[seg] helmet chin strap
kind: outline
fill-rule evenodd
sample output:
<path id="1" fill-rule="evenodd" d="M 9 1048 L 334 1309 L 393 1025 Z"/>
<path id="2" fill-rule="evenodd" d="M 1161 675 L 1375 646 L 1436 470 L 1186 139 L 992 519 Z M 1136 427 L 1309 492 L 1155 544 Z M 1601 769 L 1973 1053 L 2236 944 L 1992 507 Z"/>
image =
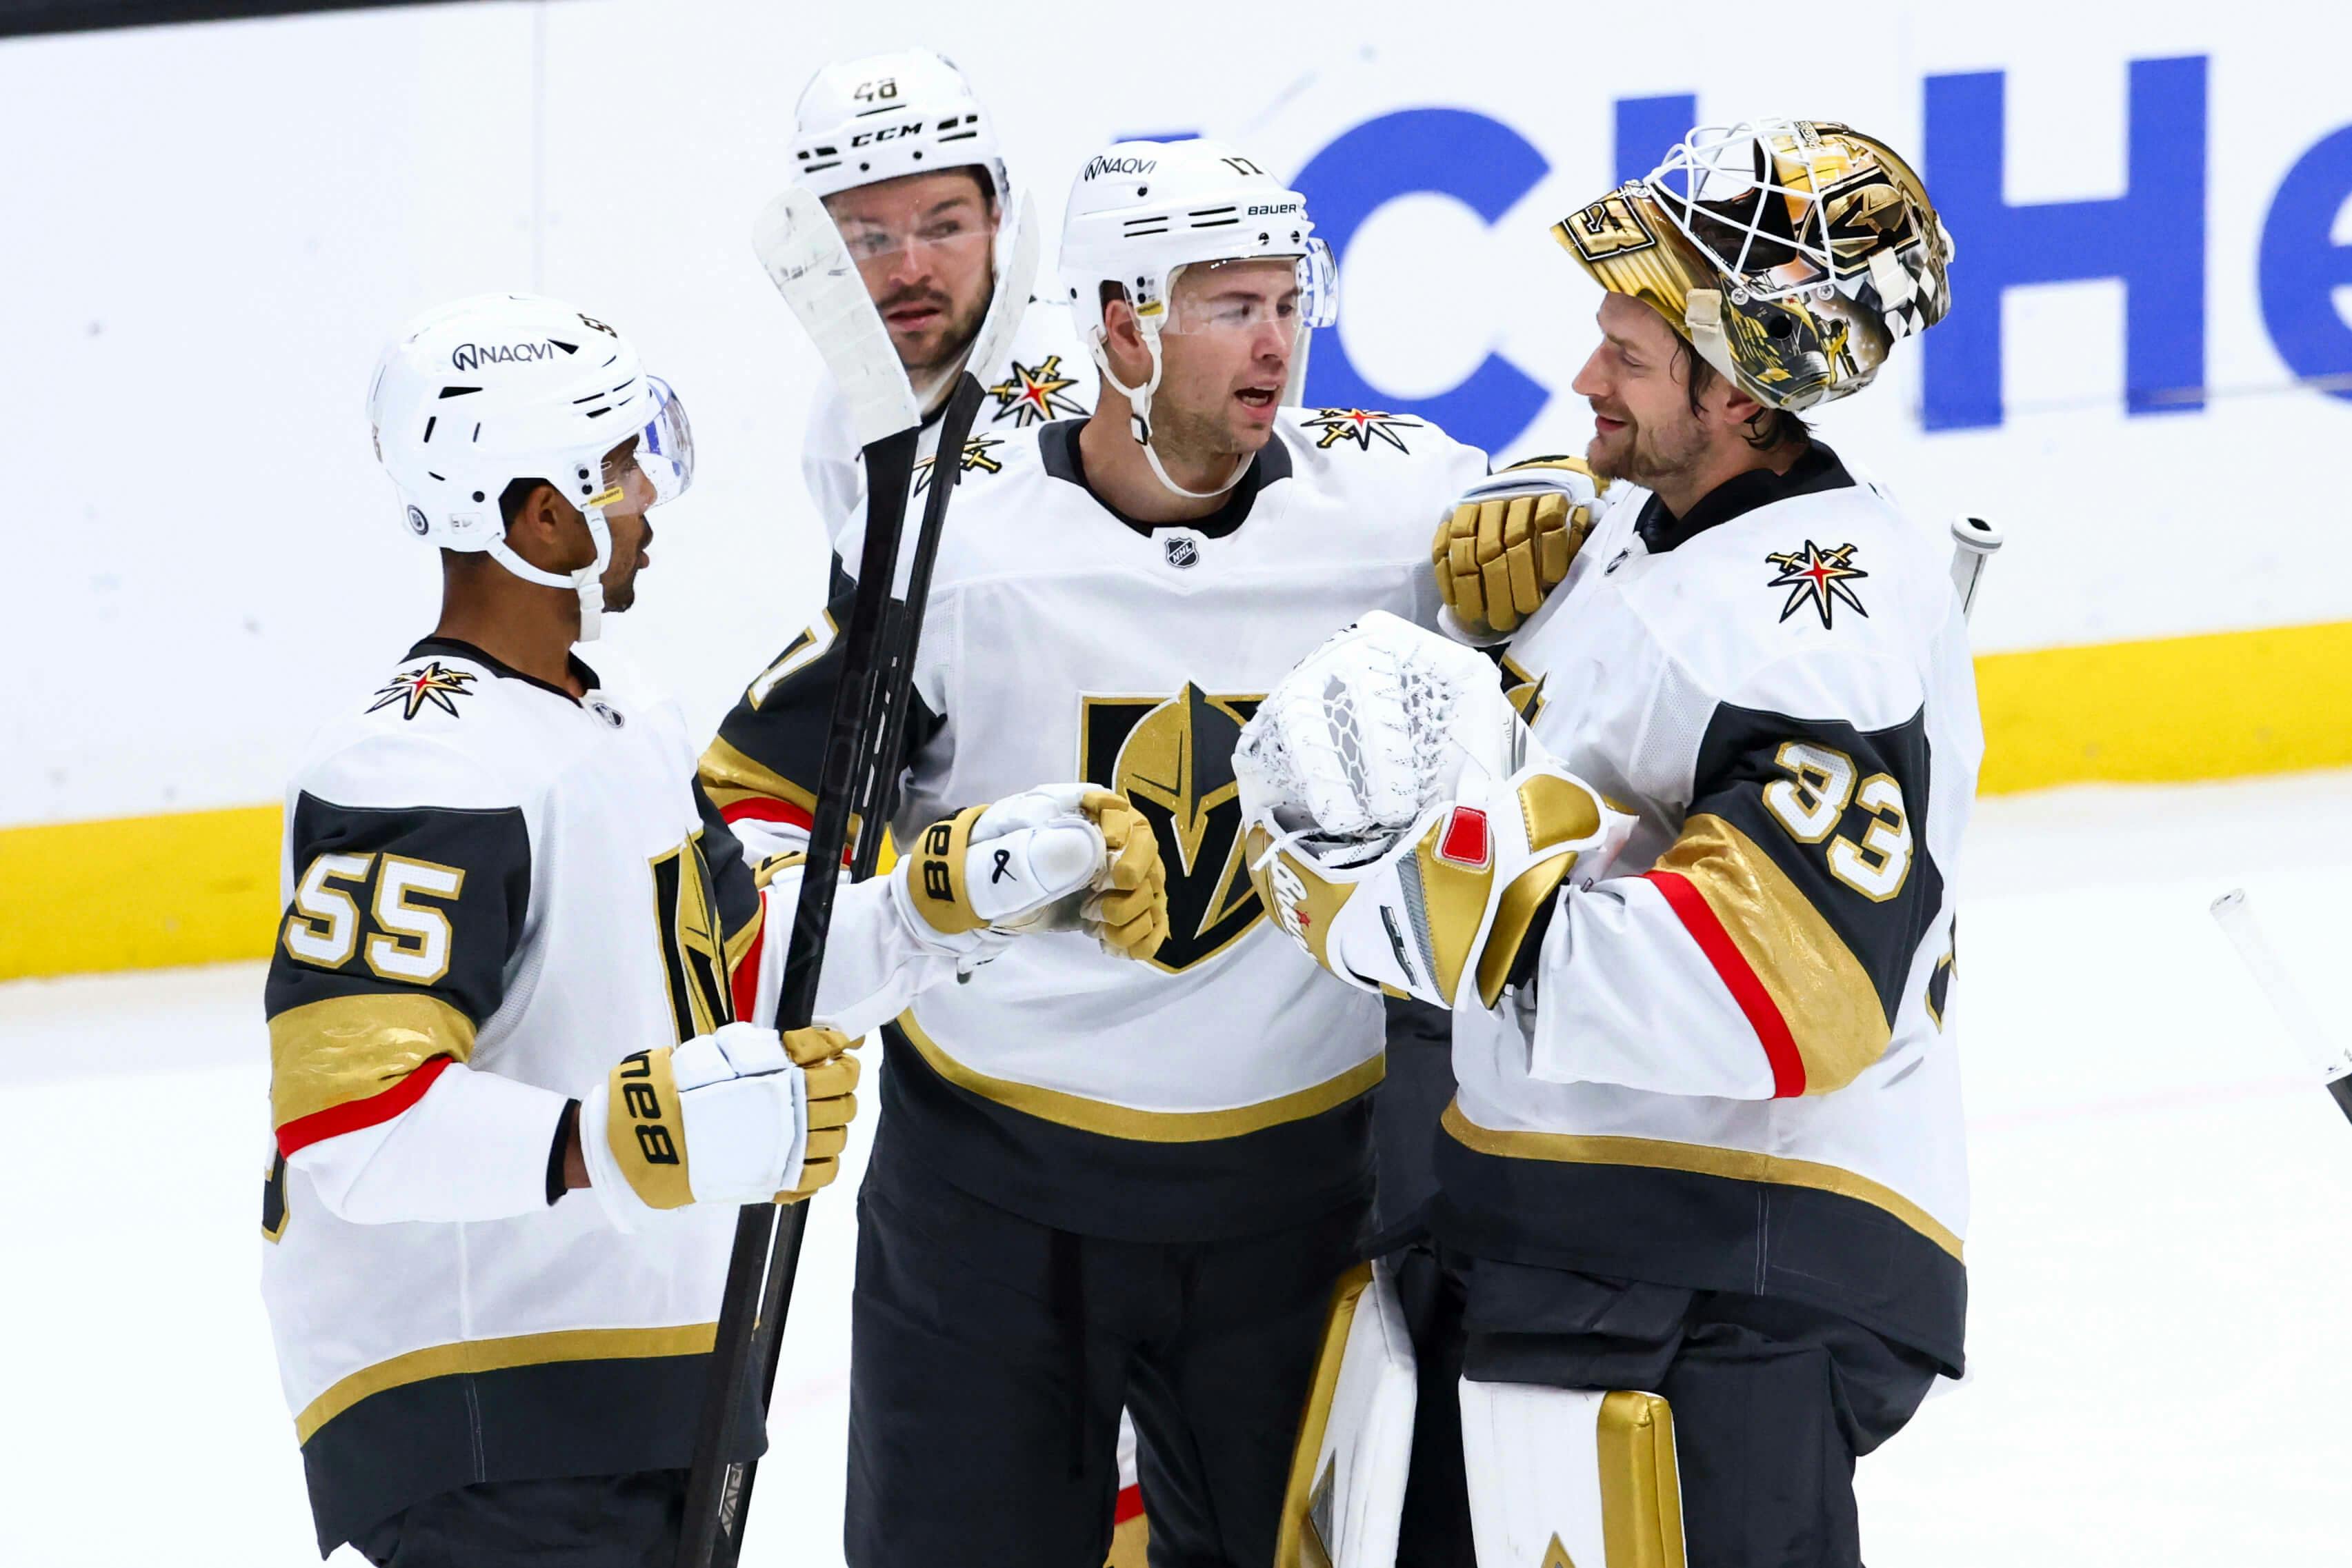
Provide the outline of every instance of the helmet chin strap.
<path id="1" fill-rule="evenodd" d="M 580 630 L 576 641 L 583 643 L 595 641 L 600 636 L 602 613 L 604 607 L 601 579 L 611 559 L 611 537 L 604 513 L 604 505 L 619 498 L 621 492 L 615 487 L 591 498 L 582 509 L 594 549 L 594 559 L 590 565 L 566 574 L 538 568 L 523 559 L 501 538 L 491 542 L 485 551 L 516 577 L 545 586 L 573 589 L 580 601 Z"/>
<path id="2" fill-rule="evenodd" d="M 1255 456 L 1242 456 L 1225 482 L 1211 490 L 1194 491 L 1176 483 L 1168 474 L 1150 440 L 1150 404 L 1162 377 L 1163 363 L 1158 332 L 1155 327 L 1139 329 L 1150 360 L 1150 375 L 1140 388 L 1131 388 L 1120 382 L 1111 366 L 1107 350 L 1107 335 L 1100 328 L 1090 333 L 1090 347 L 1101 381 L 1123 395 L 1130 405 L 1129 434 L 1143 450 L 1148 465 L 1159 483 L 1171 493 L 1190 499 L 1214 499 L 1229 492 L 1247 473 Z"/>

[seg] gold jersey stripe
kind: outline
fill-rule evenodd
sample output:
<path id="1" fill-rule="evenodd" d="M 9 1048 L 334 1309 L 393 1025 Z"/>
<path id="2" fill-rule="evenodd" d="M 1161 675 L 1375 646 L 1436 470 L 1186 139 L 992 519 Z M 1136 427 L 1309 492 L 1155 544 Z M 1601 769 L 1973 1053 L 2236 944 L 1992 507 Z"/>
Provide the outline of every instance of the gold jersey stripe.
<path id="1" fill-rule="evenodd" d="M 715 1322 L 655 1328 L 566 1330 L 430 1346 L 392 1357 L 341 1378 L 307 1405 L 295 1419 L 298 1443 L 304 1443 L 331 1420 L 373 1394 L 436 1377 L 568 1362 L 638 1359 L 709 1353 L 715 1342 Z"/>
<path id="2" fill-rule="evenodd" d="M 722 808 L 750 796 L 781 800 L 814 814 L 816 802 L 814 792 L 796 784 L 719 738 L 714 737 L 699 760 L 698 773 L 714 802 Z"/>
<path id="3" fill-rule="evenodd" d="M 961 1089 L 1047 1122 L 1108 1136 L 1149 1143 L 1190 1143 L 1236 1136 L 1316 1115 L 1348 1103 L 1380 1083 L 1384 1073 L 1384 1057 L 1377 1055 L 1321 1083 L 1272 1099 L 1235 1108 L 1196 1112 L 1158 1112 L 1139 1110 L 1069 1092 L 997 1078 L 979 1072 L 950 1057 L 921 1029 L 909 1009 L 895 1021 L 935 1072 Z"/>
<path id="4" fill-rule="evenodd" d="M 1766 1184 L 1804 1187 L 1853 1198 L 1888 1213 L 1956 1259 L 1964 1261 L 1962 1239 L 1913 1201 L 1884 1185 L 1838 1166 L 1785 1156 L 1706 1145 L 1624 1136 L 1495 1130 L 1474 1124 L 1454 1101 L 1444 1111 L 1441 1124 L 1458 1142 L 1475 1152 L 1507 1157 L 1588 1165 L 1612 1165 L 1680 1171 Z"/>
<path id="5" fill-rule="evenodd" d="M 1891 1032 L 1884 1008 L 1866 971 L 1816 907 L 1766 852 L 1732 823 L 1709 812 L 1688 817 L 1682 834 L 1654 869 L 1680 873 L 1700 893 L 1777 1007 L 1804 1064 L 1806 1094 L 1827 1092 L 1848 1083 L 1884 1055 Z"/>
<path id="6" fill-rule="evenodd" d="M 301 1118 L 383 1093 L 434 1057 L 447 1056 L 461 1063 L 469 1060 L 476 1026 L 453 1006 L 431 995 L 375 993 L 329 998 L 282 1011 L 270 1019 L 272 1125 L 281 1128 Z"/>

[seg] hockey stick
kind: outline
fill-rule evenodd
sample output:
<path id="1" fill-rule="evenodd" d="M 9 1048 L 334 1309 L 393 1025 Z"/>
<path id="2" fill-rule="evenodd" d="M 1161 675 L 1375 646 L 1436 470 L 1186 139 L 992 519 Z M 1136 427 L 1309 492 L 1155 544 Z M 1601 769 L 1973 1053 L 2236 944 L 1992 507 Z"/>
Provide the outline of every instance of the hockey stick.
<path id="1" fill-rule="evenodd" d="M 896 581 L 885 607 L 886 629 L 881 645 L 887 663 L 876 679 L 870 734 L 878 738 L 863 755 L 867 769 L 852 804 L 855 820 L 868 825 L 853 852 L 852 881 L 873 874 L 897 783 L 907 722 L 913 706 L 912 673 L 950 499 L 961 470 L 961 456 L 986 391 L 977 375 L 1008 350 L 1029 299 L 1037 263 L 1034 214 L 1025 198 L 1015 212 L 1000 256 L 1001 284 L 942 412 L 920 533 L 901 582 Z M 807 1204 L 788 1210 L 773 1253 L 756 1336 L 763 1410 L 770 1400 L 781 1360 L 781 1335 L 793 1288 L 806 1225 Z M 755 1460 L 743 1467 L 737 1511 L 746 1509 L 758 1468 Z M 721 1541 L 713 1568 L 731 1568 L 740 1534 Z"/>
<path id="2" fill-rule="evenodd" d="M 886 661 L 880 641 L 922 416 L 883 325 L 819 198 L 796 186 L 762 210 L 755 228 L 756 246 L 771 277 L 835 375 L 849 407 L 853 429 L 863 446 L 869 483 L 864 571 L 842 647 L 842 673 L 829 719 L 803 878 L 787 945 L 778 1030 L 803 1028 L 810 1022 L 838 877 L 814 872 L 841 863 L 861 757 L 869 743 L 874 677 Z M 721 1542 L 740 1540 L 742 1466 L 727 1462 L 738 1441 L 740 1389 L 754 1352 L 753 1333 L 776 1227 L 775 1205 L 751 1205 L 740 1210 L 697 1437 L 677 1560 L 682 1568 L 709 1568 Z"/>
<path id="3" fill-rule="evenodd" d="M 2243 889 L 2234 889 L 2212 901 L 2210 914 L 2231 941 L 2256 985 L 2263 991 L 2288 1033 L 2319 1073 L 2332 1098 L 2348 1119 L 2352 1119 L 2352 1051 L 2331 1037 L 2318 1016 L 2267 942 L 2252 911 Z"/>
<path id="4" fill-rule="evenodd" d="M 964 444 L 984 392 L 972 367 L 985 368 L 1008 347 L 1028 299 L 1036 263 L 1034 226 L 1025 200 L 1015 214 L 1004 274 L 947 405 L 917 550 L 900 584 L 900 542 L 921 417 L 894 350 L 819 200 L 796 188 L 775 199 L 755 226 L 754 244 L 764 267 L 835 371 L 865 448 L 868 492 L 866 529 L 806 861 L 810 868 L 840 864 L 853 818 L 864 827 L 852 866 L 853 881 L 872 874 L 911 701 L 911 674 L 931 573 Z M 733 1568 L 740 1551 L 758 1461 L 728 1462 L 743 1374 L 757 1365 L 763 1417 L 772 1396 L 810 1206 L 806 1200 L 779 1212 L 772 1206 L 747 1207 L 740 1215 L 720 1320 L 719 1343 L 696 1453 L 679 1559 L 681 1568 Z M 813 1012 L 836 876 L 805 877 L 784 967 L 778 1028 L 803 1027 Z M 822 917 L 814 935 L 804 936 L 811 908 L 821 902 Z M 728 1313 L 740 1308 L 742 1321 L 730 1328 Z"/>

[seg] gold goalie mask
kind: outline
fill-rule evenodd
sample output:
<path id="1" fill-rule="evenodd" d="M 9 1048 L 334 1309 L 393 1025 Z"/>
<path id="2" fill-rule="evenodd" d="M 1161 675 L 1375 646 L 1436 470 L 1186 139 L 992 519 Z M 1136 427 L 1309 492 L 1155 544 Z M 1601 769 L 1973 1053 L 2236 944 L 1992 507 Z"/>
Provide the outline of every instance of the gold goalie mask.
<path id="1" fill-rule="evenodd" d="M 1493 1007 L 1510 980 L 1531 926 L 1570 878 L 1588 883 L 1604 873 L 1633 823 L 1542 751 L 1504 695 L 1495 664 L 1480 653 L 1378 612 L 1337 634 L 1285 676 L 1244 728 L 1234 754 L 1251 879 L 1273 918 L 1322 967 L 1357 988 L 1413 997 L 1444 1007 Z"/>
<path id="2" fill-rule="evenodd" d="M 1605 288 L 1648 302 L 1710 363 L 1768 407 L 1797 411 L 1851 394 L 1870 383 L 1897 339 L 1927 329 L 1948 313 L 1953 246 L 1916 173 L 1885 144 L 1837 123 L 1773 119 L 1695 131 L 1647 177 L 1626 184 L 1553 226 L 1554 235 Z"/>

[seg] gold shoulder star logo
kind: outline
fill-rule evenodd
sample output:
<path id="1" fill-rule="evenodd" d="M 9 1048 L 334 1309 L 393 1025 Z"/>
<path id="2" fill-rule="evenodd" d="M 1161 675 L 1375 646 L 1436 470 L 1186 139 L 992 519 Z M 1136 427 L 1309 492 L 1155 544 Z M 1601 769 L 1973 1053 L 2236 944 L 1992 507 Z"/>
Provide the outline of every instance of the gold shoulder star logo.
<path id="1" fill-rule="evenodd" d="M 968 473 L 975 470 L 989 473 L 1002 472 L 1002 461 L 990 455 L 990 449 L 1004 444 L 999 437 L 975 436 L 966 441 L 962 451 L 958 471 Z M 919 496 L 929 488 L 936 457 L 926 457 L 915 464 L 913 493 Z"/>
<path id="2" fill-rule="evenodd" d="M 1832 626 L 1834 604 L 1843 602 L 1863 616 L 1868 613 L 1850 583 L 1870 574 L 1850 564 L 1857 547 L 1850 543 L 1823 550 L 1808 538 L 1800 552 L 1769 553 L 1766 560 L 1779 571 L 1768 586 L 1790 590 L 1779 619 L 1784 622 L 1802 606 L 1810 604 L 1818 612 L 1823 628 Z"/>
<path id="3" fill-rule="evenodd" d="M 404 720 L 413 719 L 428 704 L 456 717 L 458 712 L 453 698 L 470 694 L 467 689 L 478 677 L 470 672 L 444 668 L 436 659 L 421 667 L 401 672 L 374 694 L 376 699 L 366 711 L 374 712 L 399 702 L 404 702 Z"/>
<path id="4" fill-rule="evenodd" d="M 991 420 L 1000 423 L 1011 416 L 1016 429 L 1066 416 L 1083 416 L 1087 411 L 1074 399 L 1063 394 L 1078 382 L 1061 373 L 1061 355 L 1049 355 L 1033 368 L 1010 361 L 1008 379 L 986 389 L 997 403 Z"/>
<path id="5" fill-rule="evenodd" d="M 1343 440 L 1351 441 L 1361 450 L 1368 451 L 1375 436 L 1401 453 L 1410 450 L 1397 431 L 1423 428 L 1420 421 L 1382 412 L 1351 408 L 1318 410 L 1316 417 L 1304 421 L 1304 426 L 1323 432 L 1317 444 L 1318 450 L 1330 448 Z"/>

